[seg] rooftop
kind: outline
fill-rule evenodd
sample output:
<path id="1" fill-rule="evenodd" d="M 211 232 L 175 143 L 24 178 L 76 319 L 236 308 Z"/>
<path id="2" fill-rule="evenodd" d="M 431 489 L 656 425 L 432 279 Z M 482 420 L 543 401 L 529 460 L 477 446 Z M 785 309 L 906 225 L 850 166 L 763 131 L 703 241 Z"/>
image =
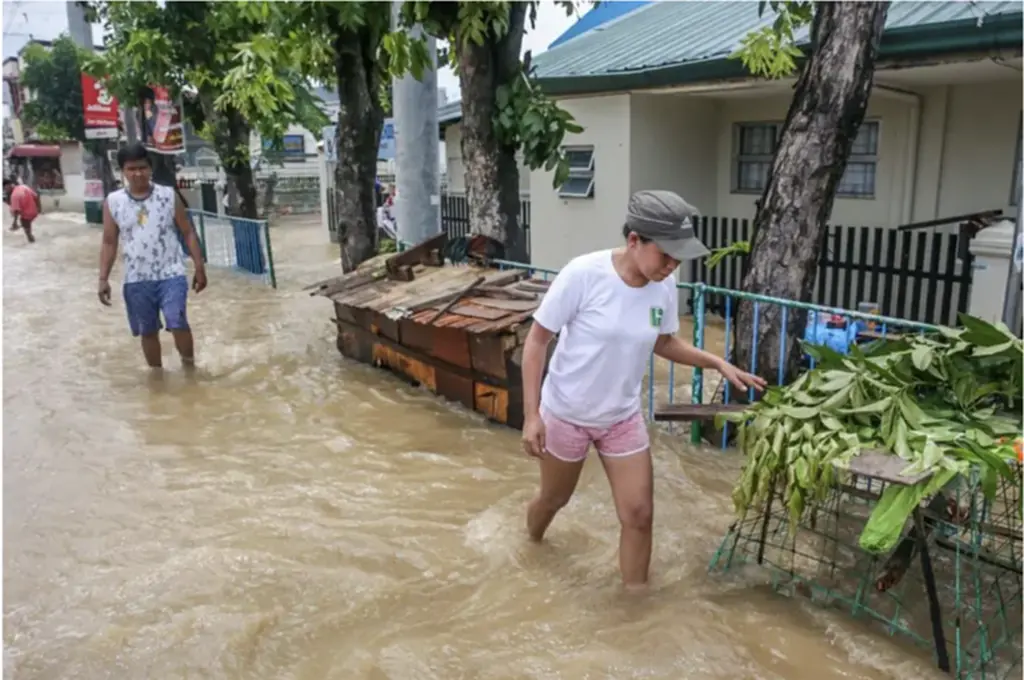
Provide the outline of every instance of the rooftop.
<path id="1" fill-rule="evenodd" d="M 684 67 L 717 63 L 742 75 L 742 64 L 727 57 L 738 49 L 744 36 L 775 20 L 771 11 L 759 18 L 757 2 L 653 2 L 556 46 L 534 58 L 537 77 L 546 91 L 556 94 L 650 87 L 704 79 L 708 76 L 690 68 L 689 77 Z M 891 3 L 882 46 L 882 58 L 910 53 L 930 54 L 1005 46 L 1021 47 L 1021 2 L 913 2 L 904 0 Z M 621 76 L 655 73 L 675 68 L 675 72 L 665 74 L 671 82 L 658 83 L 649 78 L 625 78 Z M 806 27 L 796 34 L 797 44 L 806 44 L 808 33 Z"/>

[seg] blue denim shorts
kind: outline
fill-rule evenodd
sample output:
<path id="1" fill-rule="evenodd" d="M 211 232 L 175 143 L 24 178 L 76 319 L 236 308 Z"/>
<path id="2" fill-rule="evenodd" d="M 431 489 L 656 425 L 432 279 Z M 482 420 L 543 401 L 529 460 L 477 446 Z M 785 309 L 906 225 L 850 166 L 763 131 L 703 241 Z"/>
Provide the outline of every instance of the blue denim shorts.
<path id="1" fill-rule="evenodd" d="M 186 312 L 187 298 L 189 287 L 187 278 L 182 276 L 162 280 L 134 282 L 124 284 L 123 293 L 130 328 L 133 336 L 156 334 L 162 327 L 160 317 L 161 311 L 168 330 L 189 330 Z"/>

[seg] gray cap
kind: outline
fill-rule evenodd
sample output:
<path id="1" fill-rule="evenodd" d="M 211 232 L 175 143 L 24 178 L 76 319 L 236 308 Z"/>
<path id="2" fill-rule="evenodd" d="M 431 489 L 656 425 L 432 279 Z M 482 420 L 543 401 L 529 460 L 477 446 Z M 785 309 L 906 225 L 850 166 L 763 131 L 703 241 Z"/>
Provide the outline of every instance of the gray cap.
<path id="1" fill-rule="evenodd" d="M 710 252 L 695 234 L 694 223 L 699 215 L 697 210 L 674 192 L 662 190 L 642 190 L 633 194 L 629 201 L 626 219 L 626 226 L 638 235 L 654 242 L 664 253 L 677 260 L 690 260 L 706 256 Z"/>

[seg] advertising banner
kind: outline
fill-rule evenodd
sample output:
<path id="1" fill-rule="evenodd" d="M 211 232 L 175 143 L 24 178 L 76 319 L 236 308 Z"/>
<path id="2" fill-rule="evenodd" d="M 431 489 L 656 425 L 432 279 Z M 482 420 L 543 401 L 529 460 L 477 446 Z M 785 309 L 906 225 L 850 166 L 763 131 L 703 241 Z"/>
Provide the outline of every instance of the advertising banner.
<path id="1" fill-rule="evenodd" d="M 108 92 L 103 83 L 82 72 L 81 77 L 85 133 L 86 139 L 116 139 L 118 135 L 118 100 Z"/>
<path id="2" fill-rule="evenodd" d="M 181 109 L 177 102 L 172 100 L 167 89 L 159 86 L 151 86 L 142 101 L 140 127 L 140 135 L 144 138 L 146 147 L 153 152 L 170 155 L 184 152 L 184 140 Z"/>

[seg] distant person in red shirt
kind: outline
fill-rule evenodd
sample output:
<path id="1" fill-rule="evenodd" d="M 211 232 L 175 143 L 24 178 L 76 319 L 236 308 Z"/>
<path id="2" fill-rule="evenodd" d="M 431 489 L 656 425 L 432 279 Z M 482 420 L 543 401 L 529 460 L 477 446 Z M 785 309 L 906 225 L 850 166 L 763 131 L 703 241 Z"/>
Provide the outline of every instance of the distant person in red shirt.
<path id="1" fill-rule="evenodd" d="M 16 231 L 19 227 L 23 229 L 29 242 L 34 243 L 35 239 L 32 233 L 32 224 L 39 214 L 39 195 L 29 187 L 23 184 L 15 184 L 12 180 L 4 179 L 3 188 L 5 197 L 9 194 L 9 206 L 14 219 L 11 230 Z"/>

